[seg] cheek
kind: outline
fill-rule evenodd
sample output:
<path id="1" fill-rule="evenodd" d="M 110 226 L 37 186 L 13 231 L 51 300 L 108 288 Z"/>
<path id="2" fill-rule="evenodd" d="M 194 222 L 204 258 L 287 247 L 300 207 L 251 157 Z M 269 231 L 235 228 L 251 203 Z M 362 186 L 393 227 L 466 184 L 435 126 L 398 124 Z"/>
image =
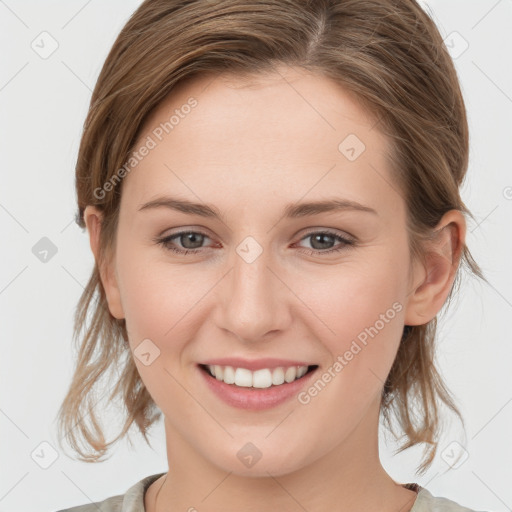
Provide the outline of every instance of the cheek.
<path id="1" fill-rule="evenodd" d="M 402 332 L 404 308 L 401 302 L 400 283 L 383 279 L 377 272 L 358 279 L 353 275 L 331 281 L 328 296 L 317 295 L 315 307 L 330 330 L 322 328 L 323 336 L 319 338 L 331 356 L 317 378 L 299 399 L 308 417 L 325 418 L 328 413 L 329 422 L 339 425 L 337 430 L 328 435 L 323 430 L 322 425 L 318 424 L 318 434 L 327 444 L 336 439 L 346 437 L 365 415 L 372 404 L 380 403 L 381 391 L 397 352 Z"/>
<path id="2" fill-rule="evenodd" d="M 391 265 L 382 264 L 368 261 L 368 265 L 342 264 L 327 276 L 317 276 L 306 281 L 300 277 L 296 283 L 302 283 L 299 292 L 301 297 L 305 297 L 308 305 L 317 318 L 323 321 L 327 332 L 331 333 L 333 339 L 337 339 L 355 336 L 366 327 L 372 325 L 391 308 L 390 315 L 397 325 L 402 316 L 397 321 L 394 312 L 398 309 L 403 309 L 404 276 L 396 272 L 400 266 L 396 261 Z M 398 302 L 402 308 L 393 308 L 393 304 Z"/>
<path id="3" fill-rule="evenodd" d="M 190 406 L 187 396 L 178 382 L 186 384 L 187 375 L 179 375 L 183 352 L 188 343 L 194 339 L 198 326 L 196 309 L 201 298 L 212 286 L 207 281 L 208 277 L 205 273 L 186 271 L 180 266 L 150 259 L 148 250 L 137 252 L 133 250 L 123 254 L 131 254 L 130 258 L 120 258 L 118 265 L 119 285 L 130 345 L 140 377 L 156 404 L 165 411 L 167 405 L 171 403 L 185 410 Z M 148 359 L 144 359 L 144 353 L 149 353 Z"/>
<path id="4" fill-rule="evenodd" d="M 119 245 L 125 250 L 118 253 L 131 256 L 118 258 L 118 279 L 121 299 L 129 334 L 136 340 L 146 338 L 154 339 L 156 344 L 175 336 L 188 323 L 191 313 L 214 283 L 209 282 L 210 274 L 192 265 L 180 264 L 171 264 L 155 253 L 154 249 L 135 247 L 130 248 L 126 242 Z"/>
<path id="5" fill-rule="evenodd" d="M 321 340 L 330 353 L 333 362 L 342 358 L 343 371 L 347 378 L 343 385 L 352 388 L 369 385 L 369 379 L 376 385 L 380 386 L 385 380 L 395 357 L 403 331 L 404 309 L 404 284 L 406 265 L 400 263 L 399 255 L 388 254 L 365 264 L 340 267 L 336 274 L 332 275 L 328 281 L 328 286 L 311 288 L 308 304 L 321 320 L 324 326 Z M 397 269 L 404 269 L 399 274 Z"/>

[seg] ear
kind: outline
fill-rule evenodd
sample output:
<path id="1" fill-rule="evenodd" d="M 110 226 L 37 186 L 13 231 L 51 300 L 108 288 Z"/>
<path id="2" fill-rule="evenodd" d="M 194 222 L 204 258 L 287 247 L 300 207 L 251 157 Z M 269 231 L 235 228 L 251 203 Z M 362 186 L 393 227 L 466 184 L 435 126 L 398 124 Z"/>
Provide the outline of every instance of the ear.
<path id="1" fill-rule="evenodd" d="M 406 312 L 404 321 L 405 325 L 419 325 L 426 324 L 435 317 L 445 302 L 453 284 L 465 241 L 466 231 L 466 223 L 463 214 L 456 210 L 450 210 L 442 218 L 435 229 L 436 233 L 435 238 L 428 242 L 425 266 L 416 261 L 412 281 L 415 285 L 409 292 L 406 308 Z"/>
<path id="2" fill-rule="evenodd" d="M 120 295 L 113 261 L 110 258 L 100 263 L 99 255 L 101 226 L 103 215 L 99 209 L 90 205 L 84 209 L 84 220 L 88 231 L 90 246 L 95 258 L 96 264 L 99 267 L 100 277 L 106 296 L 110 313 L 116 318 L 120 319 L 124 318 L 124 314 L 120 299 Z"/>

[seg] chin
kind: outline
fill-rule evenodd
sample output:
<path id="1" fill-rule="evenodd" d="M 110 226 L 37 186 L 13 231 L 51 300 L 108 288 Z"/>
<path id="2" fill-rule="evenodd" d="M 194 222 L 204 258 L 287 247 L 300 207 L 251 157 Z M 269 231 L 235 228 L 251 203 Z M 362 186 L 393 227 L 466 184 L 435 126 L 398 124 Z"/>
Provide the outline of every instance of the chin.
<path id="1" fill-rule="evenodd" d="M 298 460 L 293 461 L 287 460 L 283 460 L 282 456 L 276 455 L 269 459 L 263 460 L 263 457 L 251 467 L 246 467 L 237 460 L 234 464 L 232 460 L 226 460 L 226 465 L 222 469 L 235 475 L 243 477 L 266 478 L 270 476 L 277 477 L 283 476 L 294 472 L 301 469 L 303 467 Z"/>
<path id="2" fill-rule="evenodd" d="M 263 447 L 263 442 L 236 442 L 236 447 L 232 444 L 224 450 L 217 448 L 216 453 L 209 452 L 208 457 L 211 462 L 224 471 L 238 476 L 249 477 L 259 477 L 280 476 L 292 473 L 299 470 L 308 464 L 306 453 L 300 453 L 300 449 L 304 448 L 304 444 L 297 446 L 288 446 L 284 450 L 282 442 L 274 444 L 267 441 Z"/>

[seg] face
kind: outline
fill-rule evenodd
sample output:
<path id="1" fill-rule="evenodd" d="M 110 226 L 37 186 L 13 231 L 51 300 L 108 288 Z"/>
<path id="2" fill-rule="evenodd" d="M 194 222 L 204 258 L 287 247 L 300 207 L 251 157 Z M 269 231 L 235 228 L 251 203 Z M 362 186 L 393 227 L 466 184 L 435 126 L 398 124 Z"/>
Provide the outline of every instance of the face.
<path id="1" fill-rule="evenodd" d="M 405 323 L 412 323 L 410 298 L 411 280 L 405 204 L 392 177 L 387 155 L 391 146 L 372 118 L 340 86 L 323 77 L 283 67 L 280 74 L 258 76 L 247 82 L 233 76 L 201 77 L 177 89 L 150 116 L 135 148 L 149 147 L 124 178 L 116 244 L 109 280 L 104 282 L 112 315 L 126 319 L 129 341 L 140 376 L 166 420 L 166 430 L 175 450 L 188 449 L 194 456 L 235 474 L 261 476 L 286 474 L 334 453 L 347 453 L 349 440 L 359 436 L 375 436 L 382 387 L 394 359 Z M 293 366 L 306 367 L 309 372 L 294 381 Z M 209 375 L 203 365 L 217 363 L 217 378 Z"/>

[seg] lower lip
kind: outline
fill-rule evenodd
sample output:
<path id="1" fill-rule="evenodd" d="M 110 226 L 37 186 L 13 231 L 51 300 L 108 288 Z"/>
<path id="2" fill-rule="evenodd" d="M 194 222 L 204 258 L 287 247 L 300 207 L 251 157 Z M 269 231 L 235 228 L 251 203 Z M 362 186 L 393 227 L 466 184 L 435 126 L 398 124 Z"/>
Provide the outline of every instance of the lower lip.
<path id="1" fill-rule="evenodd" d="M 202 368 L 198 367 L 200 372 L 211 390 L 222 400 L 229 405 L 238 408 L 252 410 L 259 410 L 268 409 L 279 405 L 297 395 L 300 391 L 311 379 L 318 367 L 304 375 L 303 377 L 292 382 L 266 388 L 255 388 L 241 387 L 218 380 Z"/>

